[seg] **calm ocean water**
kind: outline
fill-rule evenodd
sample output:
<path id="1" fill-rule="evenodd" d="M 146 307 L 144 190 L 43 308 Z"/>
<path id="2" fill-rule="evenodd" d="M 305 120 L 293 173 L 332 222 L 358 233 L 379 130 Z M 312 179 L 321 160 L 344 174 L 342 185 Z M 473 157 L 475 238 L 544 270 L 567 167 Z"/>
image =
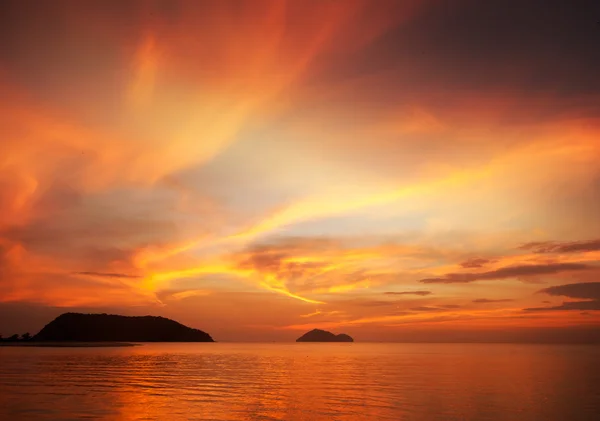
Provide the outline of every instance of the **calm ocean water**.
<path id="1" fill-rule="evenodd" d="M 600 346 L 481 344 L 248 344 L 206 343 L 202 344 L 149 344 L 138 347 L 116 348 L 24 348 L 0 347 L 0 420 L 69 420 L 88 419 L 123 420 L 468 420 L 546 420 L 567 421 L 600 419 Z"/>

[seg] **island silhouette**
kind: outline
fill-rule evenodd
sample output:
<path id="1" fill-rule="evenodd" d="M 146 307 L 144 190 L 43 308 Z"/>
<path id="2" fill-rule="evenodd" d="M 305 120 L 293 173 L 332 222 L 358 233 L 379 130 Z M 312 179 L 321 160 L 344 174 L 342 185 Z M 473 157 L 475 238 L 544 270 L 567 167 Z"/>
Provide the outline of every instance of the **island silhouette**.
<path id="1" fill-rule="evenodd" d="M 0 338 L 1 345 L 55 346 L 127 346 L 134 342 L 214 342 L 213 338 L 207 333 L 198 329 L 191 328 L 175 321 L 161 316 L 126 316 L 111 314 L 88 314 L 69 312 L 58 316 L 32 337 L 28 332 L 20 336 L 15 334 L 5 339 Z M 314 329 L 297 338 L 296 342 L 354 342 L 352 337 L 343 333 L 337 335 L 331 332 L 319 329 Z"/>
<path id="2" fill-rule="evenodd" d="M 336 335 L 328 331 L 323 330 L 319 329 L 314 329 L 306 333 L 296 340 L 296 342 L 354 342 L 353 338 L 346 334 L 340 334 Z"/>
<path id="3" fill-rule="evenodd" d="M 49 323 L 35 336 L 31 340 L 35 342 L 61 342 L 65 341 L 82 342 L 215 342 L 209 334 L 200 330 L 188 327 L 173 320 L 167 318 L 155 316 L 126 316 L 107 314 L 96 314 L 64 313 Z"/>

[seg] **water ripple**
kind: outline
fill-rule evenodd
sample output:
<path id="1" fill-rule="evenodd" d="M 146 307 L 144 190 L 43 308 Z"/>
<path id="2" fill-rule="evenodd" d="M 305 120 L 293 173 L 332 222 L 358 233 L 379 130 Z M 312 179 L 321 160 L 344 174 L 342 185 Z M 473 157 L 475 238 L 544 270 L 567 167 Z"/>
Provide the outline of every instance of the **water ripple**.
<path id="1" fill-rule="evenodd" d="M 383 419 L 392 420 L 479 420 L 483 421 L 516 420 L 591 420 L 600 410 L 600 376 L 596 367 L 600 351 L 599 347 L 504 345 L 440 345 L 362 344 L 341 345 L 310 344 L 148 344 L 140 347 L 128 348 L 29 349 L 0 348 L 0 419 L 17 420 L 95 419 L 108 420 L 339 420 Z"/>

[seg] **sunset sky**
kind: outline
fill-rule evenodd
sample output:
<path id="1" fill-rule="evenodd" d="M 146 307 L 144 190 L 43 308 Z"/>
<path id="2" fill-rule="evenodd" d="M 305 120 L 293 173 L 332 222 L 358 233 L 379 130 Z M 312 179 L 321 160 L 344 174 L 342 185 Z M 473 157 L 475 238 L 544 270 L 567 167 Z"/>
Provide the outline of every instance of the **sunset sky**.
<path id="1" fill-rule="evenodd" d="M 356 340 L 395 341 L 495 340 L 600 337 L 600 86 L 600 8 L 595 1 L 509 0 L 388 0 L 26 1 L 0 3 L 0 335 L 37 331 L 58 314 L 71 311 L 161 315 L 209 332 L 217 341 L 292 340 L 314 327 L 352 334 Z"/>

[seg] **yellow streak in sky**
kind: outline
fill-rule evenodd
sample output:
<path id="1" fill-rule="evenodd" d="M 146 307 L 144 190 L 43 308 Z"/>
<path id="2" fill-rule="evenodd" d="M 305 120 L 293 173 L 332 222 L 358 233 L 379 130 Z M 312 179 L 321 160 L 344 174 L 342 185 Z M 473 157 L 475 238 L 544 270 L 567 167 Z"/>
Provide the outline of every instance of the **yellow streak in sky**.
<path id="1" fill-rule="evenodd" d="M 306 314 L 300 315 L 301 318 L 307 318 L 323 314 L 320 310 L 317 309 L 315 312 Z"/>
<path id="2" fill-rule="evenodd" d="M 206 274 L 226 274 L 248 279 L 255 278 L 261 278 L 259 285 L 265 289 L 297 299 L 306 302 L 316 304 L 324 304 L 324 302 L 307 298 L 291 292 L 287 289 L 284 283 L 273 274 L 262 274 L 250 269 L 241 269 L 230 265 L 222 264 L 207 265 L 188 269 L 170 271 L 152 274 L 146 277 L 139 286 L 143 290 L 156 292 L 161 284 L 165 284 L 171 281 Z"/>
<path id="3" fill-rule="evenodd" d="M 371 195 L 358 195 L 353 197 L 325 196 L 309 198 L 289 206 L 246 230 L 229 237 L 235 240 L 250 241 L 256 237 L 288 225 L 309 220 L 334 216 L 374 206 L 380 206 L 413 196 L 419 195 L 423 196 L 488 177 L 513 165 L 531 161 L 531 156 L 535 156 L 537 160 L 565 155 L 579 155 L 590 150 L 590 145 L 586 144 L 567 145 L 557 144 L 549 148 L 546 142 L 529 144 L 498 157 L 488 163 L 463 169 L 451 170 L 444 175 L 435 176 L 440 173 L 440 168 L 434 168 L 434 175 L 433 179 L 428 179 Z"/>
<path id="4" fill-rule="evenodd" d="M 186 298 L 198 296 L 206 296 L 211 294 L 211 291 L 203 290 L 190 290 L 186 291 L 183 291 L 171 294 L 169 298 L 177 300 L 181 300 Z"/>
<path id="5" fill-rule="evenodd" d="M 205 236 L 200 239 L 196 239 L 180 245 L 177 245 L 160 249 L 144 248 L 135 253 L 133 260 L 133 264 L 139 268 L 145 268 L 149 264 L 161 261 L 189 250 L 197 247 L 203 243 L 205 239 Z"/>
<path id="6" fill-rule="evenodd" d="M 370 195 L 358 195 L 347 197 L 319 196 L 305 199 L 271 215 L 247 229 L 230 236 L 216 240 L 217 243 L 245 244 L 260 236 L 280 228 L 300 222 L 339 215 L 374 206 L 380 206 L 418 195 L 425 196 L 455 186 L 467 183 L 490 176 L 499 169 L 504 169 L 532 154 L 536 154 L 538 160 L 542 154 L 551 157 L 557 154 L 567 154 L 582 153 L 582 148 L 587 145 L 572 145 L 568 147 L 557 145 L 553 148 L 540 149 L 540 145 L 534 144 L 523 147 L 484 165 L 451 171 L 441 176 L 391 189 Z M 202 241 L 199 239 L 165 253 L 163 257 L 157 256 L 155 260 L 160 260 L 202 245 Z"/>
<path id="7" fill-rule="evenodd" d="M 387 204 L 413 195 L 427 193 L 436 189 L 445 188 L 491 174 L 491 168 L 487 166 L 483 167 L 457 171 L 447 176 L 430 181 L 403 186 L 399 188 L 373 195 L 350 197 L 322 197 L 310 198 L 292 205 L 260 222 L 247 230 L 229 237 L 234 240 L 242 240 L 249 241 L 263 234 L 291 224 L 314 219 L 338 215 L 368 207 Z"/>
<path id="8" fill-rule="evenodd" d="M 340 314 L 344 313 L 341 311 L 335 310 L 333 311 L 323 312 L 320 310 L 318 308 L 315 312 L 301 315 L 298 317 L 304 318 L 308 318 L 321 315 L 328 316 Z"/>
<path id="9" fill-rule="evenodd" d="M 499 157 L 484 165 L 447 172 L 444 176 L 431 178 L 418 183 L 408 184 L 395 189 L 384 191 L 371 195 L 358 195 L 342 197 L 321 196 L 305 199 L 278 212 L 246 230 L 234 235 L 217 240 L 218 243 L 239 242 L 246 243 L 261 235 L 272 231 L 284 226 L 303 221 L 337 215 L 367 207 L 387 204 L 416 195 L 426 196 L 448 188 L 467 183 L 490 176 L 498 170 L 502 171 L 513 163 L 522 164 L 532 152 L 537 152 L 536 160 L 541 160 L 540 155 L 549 156 L 576 153 L 582 153 L 579 147 L 564 147 L 539 149 L 540 144 L 533 144 Z M 228 264 L 219 267 L 195 268 L 154 274 L 145 280 L 144 287 L 151 290 L 156 290 L 157 284 L 180 278 L 206 273 L 220 273 L 233 274 L 246 278 L 256 278 L 262 287 L 306 302 L 321 303 L 319 301 L 303 297 L 293 293 L 285 286 L 285 282 L 272 273 L 262 273 L 259 269 L 241 270 Z M 164 255 L 168 257 L 193 248 L 200 243 L 198 239 L 169 251 Z M 320 261 L 318 257 L 309 256 L 289 257 L 288 262 L 307 263 Z M 346 285 L 329 287 L 329 292 L 343 292 L 356 287 Z M 332 259 L 334 263 L 325 268 L 324 271 L 338 268 L 342 259 Z M 348 259 L 359 259 L 364 256 L 349 254 Z"/>
<path id="10" fill-rule="evenodd" d="M 308 303 L 319 304 L 325 304 L 325 302 L 311 299 L 295 294 L 289 291 L 284 287 L 277 287 L 261 281 L 260 285 L 264 287 L 265 289 L 279 293 Z"/>

